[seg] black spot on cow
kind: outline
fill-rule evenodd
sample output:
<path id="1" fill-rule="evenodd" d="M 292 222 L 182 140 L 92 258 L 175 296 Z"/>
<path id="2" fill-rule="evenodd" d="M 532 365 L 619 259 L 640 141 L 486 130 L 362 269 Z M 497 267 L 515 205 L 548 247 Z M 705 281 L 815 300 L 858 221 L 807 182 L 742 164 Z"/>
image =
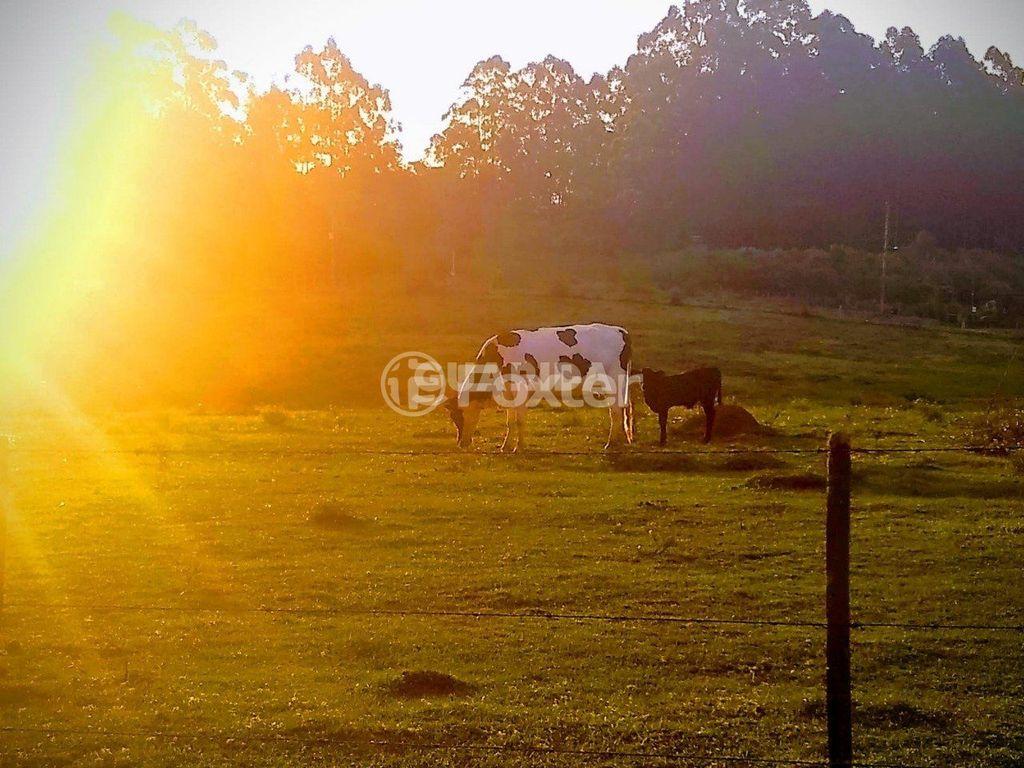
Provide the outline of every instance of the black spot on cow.
<path id="1" fill-rule="evenodd" d="M 521 340 L 521 335 L 514 331 L 510 331 L 497 335 L 496 340 L 498 345 L 508 348 L 517 346 Z"/>
<path id="2" fill-rule="evenodd" d="M 578 353 L 570 357 L 565 355 L 559 357 L 559 365 L 564 368 L 569 367 L 572 369 L 570 373 L 578 373 L 580 377 L 585 379 L 592 365 L 591 361 L 582 356 Z"/>
<path id="3" fill-rule="evenodd" d="M 578 343 L 577 338 L 577 331 L 571 328 L 567 328 L 557 332 L 557 335 L 560 341 L 566 346 L 570 347 L 574 346 Z"/>
<path id="4" fill-rule="evenodd" d="M 628 370 L 631 359 L 632 346 L 630 334 L 626 331 L 621 329 L 619 330 L 623 337 L 623 348 L 619 357 L 621 366 L 623 370 Z"/>
<path id="5" fill-rule="evenodd" d="M 496 339 L 492 339 L 487 342 L 477 355 L 476 360 L 477 364 L 493 364 L 500 367 L 503 363 L 503 359 L 498 349 L 498 344 Z"/>
<path id="6" fill-rule="evenodd" d="M 530 353 L 526 353 L 524 356 L 525 361 L 524 370 L 524 374 L 531 374 L 539 377 L 541 372 L 541 367 L 535 356 Z"/>

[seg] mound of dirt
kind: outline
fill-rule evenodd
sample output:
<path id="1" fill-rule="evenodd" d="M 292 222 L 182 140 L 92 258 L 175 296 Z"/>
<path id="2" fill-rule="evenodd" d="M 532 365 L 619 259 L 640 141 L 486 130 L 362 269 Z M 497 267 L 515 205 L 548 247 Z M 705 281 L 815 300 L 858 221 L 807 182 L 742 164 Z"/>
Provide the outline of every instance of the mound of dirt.
<path id="1" fill-rule="evenodd" d="M 350 513 L 339 504 L 334 502 L 321 502 L 310 512 L 308 520 L 313 525 L 323 528 L 338 530 L 358 530 L 366 527 L 367 521 Z"/>
<path id="2" fill-rule="evenodd" d="M 407 698 L 417 698 L 464 695 L 472 692 L 475 688 L 471 684 L 461 681 L 450 675 L 434 671 L 404 671 L 399 678 L 392 681 L 388 686 L 389 691 L 394 695 Z"/>
<path id="3" fill-rule="evenodd" d="M 728 438 L 745 435 L 761 435 L 770 434 L 771 430 L 758 422 L 756 418 L 743 407 L 730 404 L 724 404 L 717 407 L 715 422 L 713 430 L 713 438 Z M 682 433 L 703 435 L 705 422 L 703 412 L 699 411 L 688 418 L 680 425 L 679 429 Z"/>

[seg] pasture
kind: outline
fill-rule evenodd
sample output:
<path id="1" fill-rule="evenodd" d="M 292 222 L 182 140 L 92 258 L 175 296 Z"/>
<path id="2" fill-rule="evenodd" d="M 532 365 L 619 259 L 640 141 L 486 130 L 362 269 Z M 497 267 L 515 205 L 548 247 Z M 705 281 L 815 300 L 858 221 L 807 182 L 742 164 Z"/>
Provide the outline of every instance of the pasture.
<path id="1" fill-rule="evenodd" d="M 958 444 L 989 396 L 1024 396 L 1020 338 L 936 328 L 903 328 L 745 308 L 704 308 L 555 298 L 462 303 L 459 313 L 435 313 L 413 302 L 385 322 L 326 311 L 307 352 L 308 389 L 276 393 L 289 407 L 222 412 L 208 408 L 85 413 L 58 399 L 5 412 L 0 431 L 14 436 L 0 667 L 0 728 L 0 759 L 2 765 L 297 765 L 425 766 L 742 765 L 746 762 L 640 759 L 612 753 L 636 752 L 820 761 L 824 753 L 823 629 L 812 627 L 552 619 L 546 613 L 818 622 L 823 615 L 823 457 L 815 453 L 723 454 L 725 447 L 818 449 L 832 428 L 848 430 L 856 448 Z M 528 430 L 535 454 L 494 456 L 504 420 L 485 416 L 478 450 L 456 452 L 451 425 L 440 415 L 401 419 L 374 400 L 381 365 L 395 353 L 417 348 L 445 360 L 469 359 L 489 333 L 513 326 L 597 319 L 631 328 L 637 364 L 669 368 L 709 363 L 723 368 L 726 401 L 746 405 L 775 434 L 703 446 L 676 427 L 666 451 L 656 449 L 656 420 L 638 406 L 639 451 L 604 456 L 605 413 L 549 410 L 531 413 Z M 852 601 L 855 621 L 1024 624 L 1024 479 L 1008 458 L 961 453 L 898 453 L 854 457 Z M 901 765 L 1016 766 L 1024 759 L 1024 662 L 1020 632 L 862 628 L 853 633 L 856 759 Z"/>

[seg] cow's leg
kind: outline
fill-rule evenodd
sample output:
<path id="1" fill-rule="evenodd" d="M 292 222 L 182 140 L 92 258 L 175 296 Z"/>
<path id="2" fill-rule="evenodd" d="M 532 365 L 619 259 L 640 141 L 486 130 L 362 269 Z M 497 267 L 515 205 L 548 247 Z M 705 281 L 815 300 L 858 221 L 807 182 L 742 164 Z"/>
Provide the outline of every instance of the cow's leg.
<path id="1" fill-rule="evenodd" d="M 706 427 L 703 442 L 708 444 L 711 440 L 712 432 L 716 413 L 716 409 L 713 398 L 702 404 L 705 415 Z"/>
<path id="2" fill-rule="evenodd" d="M 667 433 L 668 409 L 663 410 L 658 412 L 659 426 L 660 433 L 659 442 L 660 446 L 665 446 L 667 443 Z"/>
<path id="3" fill-rule="evenodd" d="M 525 450 L 524 441 L 524 434 L 526 407 L 520 407 L 515 409 L 516 444 L 513 452 L 520 452 Z"/>
<path id="4" fill-rule="evenodd" d="M 624 420 L 625 408 L 616 404 L 609 407 L 610 421 L 610 428 L 608 441 L 605 447 L 606 450 L 617 447 L 623 443 L 625 439 Z"/>
<path id="5" fill-rule="evenodd" d="M 627 444 L 633 444 L 634 440 L 634 415 L 633 404 L 631 401 L 627 401 L 624 413 L 624 430 Z"/>
<path id="6" fill-rule="evenodd" d="M 509 440 L 511 432 L 511 427 L 515 417 L 513 409 L 506 409 L 506 429 L 503 440 L 501 444 L 500 451 L 505 452 L 509 446 Z"/>

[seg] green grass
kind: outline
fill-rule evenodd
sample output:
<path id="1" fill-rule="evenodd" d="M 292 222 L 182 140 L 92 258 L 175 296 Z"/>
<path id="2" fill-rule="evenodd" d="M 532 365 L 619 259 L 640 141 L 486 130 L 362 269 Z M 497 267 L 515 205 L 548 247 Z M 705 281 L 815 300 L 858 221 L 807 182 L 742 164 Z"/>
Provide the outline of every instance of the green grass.
<path id="1" fill-rule="evenodd" d="M 444 418 L 403 419 L 372 403 L 379 363 L 410 347 L 449 359 L 470 357 L 489 330 L 552 321 L 604 319 L 630 326 L 641 363 L 672 368 L 710 361 L 723 367 L 726 392 L 778 431 L 757 446 L 820 447 L 831 429 L 845 429 L 859 447 L 955 443 L 986 396 L 1020 394 L 1024 373 L 1011 336 L 861 324 L 822 318 L 559 299 L 541 305 L 476 302 L 462 320 L 412 304 L 402 318 L 384 325 L 353 319 L 358 336 L 333 336 L 329 317 L 311 360 L 321 361 L 321 382 L 362 360 L 349 407 L 326 408 L 326 383 L 291 394 L 325 407 L 231 414 L 194 411 L 82 414 L 69 410 L 7 413 L 0 429 L 15 436 L 0 667 L 0 726 L 248 734 L 257 741 L 65 736 L 0 732 L 0 765 L 643 765 L 651 761 L 417 750 L 413 744 L 439 741 L 817 759 L 824 755 L 823 630 L 799 627 L 696 626 L 536 619 L 322 615 L 253 612 L 255 607 L 653 614 L 821 621 L 824 600 L 822 490 L 780 490 L 766 478 L 824 472 L 821 456 L 724 457 L 676 435 L 670 445 L 698 451 L 694 457 L 655 453 L 656 423 L 644 412 L 638 427 L 645 452 L 605 457 L 606 416 L 596 412 L 531 412 L 529 440 L 537 449 L 594 450 L 593 456 L 459 454 Z M 865 621 L 1021 623 L 1024 612 L 1022 478 L 1006 458 L 964 454 L 855 456 L 852 589 L 855 618 Z M 853 635 L 856 758 L 942 766 L 1014 766 L 1024 761 L 1021 634 L 861 629 Z M 462 683 L 451 695 L 408 696 L 401 675 L 416 671 L 447 673 Z M 483 422 L 482 448 L 497 447 L 503 421 L 494 415 Z M 215 608 L 219 611 L 110 611 L 116 605 Z"/>

